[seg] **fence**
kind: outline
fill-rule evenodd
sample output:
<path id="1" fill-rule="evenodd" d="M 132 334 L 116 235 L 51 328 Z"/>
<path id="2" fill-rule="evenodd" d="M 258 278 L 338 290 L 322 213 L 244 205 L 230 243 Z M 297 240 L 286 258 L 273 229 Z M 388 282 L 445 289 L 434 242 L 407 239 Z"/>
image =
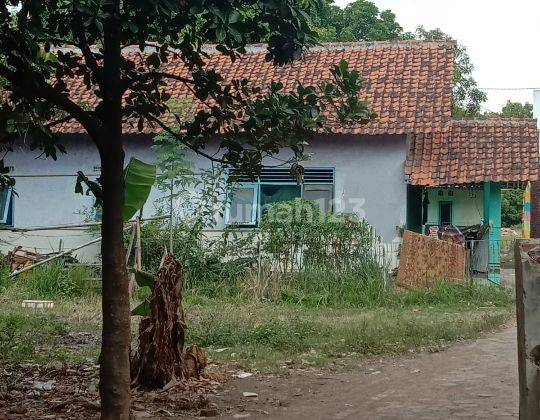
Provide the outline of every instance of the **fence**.
<path id="1" fill-rule="evenodd" d="M 466 276 L 466 253 L 465 249 L 462 245 L 449 242 L 436 238 L 408 231 L 405 231 L 403 239 L 403 249 L 399 265 L 397 280 L 398 286 L 411 289 L 429 287 L 437 280 L 442 279 L 450 280 L 458 282 L 463 281 Z"/>

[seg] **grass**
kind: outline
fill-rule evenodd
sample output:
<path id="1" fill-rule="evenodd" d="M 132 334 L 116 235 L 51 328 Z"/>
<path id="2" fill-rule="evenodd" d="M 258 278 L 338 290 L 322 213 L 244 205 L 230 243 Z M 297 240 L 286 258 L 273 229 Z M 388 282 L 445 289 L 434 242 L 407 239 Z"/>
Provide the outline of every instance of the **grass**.
<path id="1" fill-rule="evenodd" d="M 508 294 L 497 289 L 487 288 L 481 291 L 474 287 L 466 287 L 441 284 L 438 289 L 428 292 L 404 292 L 394 301 L 385 306 L 361 309 L 347 308 L 304 307 L 297 305 L 278 305 L 270 303 L 246 304 L 233 304 L 221 301 L 196 299 L 187 304 L 188 341 L 197 343 L 207 348 L 212 358 L 237 365 L 241 368 L 272 371 L 291 366 L 321 366 L 331 364 L 342 364 L 358 356 L 392 354 L 423 350 L 438 351 L 455 341 L 476 338 L 483 332 L 492 330 L 504 324 L 513 316 L 512 302 Z"/>
<path id="2" fill-rule="evenodd" d="M 94 294 L 78 299 L 58 297 L 54 299 L 54 308 L 45 310 L 22 308 L 21 301 L 31 297 L 24 286 L 19 283 L 12 284 L 0 293 L 0 363 L 37 363 L 43 365 L 63 363 L 74 364 L 96 362 L 99 351 L 98 339 L 101 326 L 100 297 Z"/>
<path id="3" fill-rule="evenodd" d="M 40 299 L 71 298 L 86 296 L 94 292 L 91 283 L 89 279 L 95 276 L 89 268 L 81 266 L 76 266 L 67 268 L 60 262 L 54 262 L 37 268 L 31 271 L 26 275 L 22 275 L 16 280 L 22 287 L 29 298 Z"/>
<path id="4" fill-rule="evenodd" d="M 398 292 L 384 287 L 380 281 L 360 279 L 351 276 L 304 274 L 300 276 L 270 279 L 269 283 L 262 286 L 248 281 L 234 296 L 209 297 L 191 290 L 186 291 L 187 343 L 194 342 L 206 348 L 211 359 L 247 369 L 273 371 L 292 366 L 320 366 L 345 364 L 359 356 L 393 354 L 422 350 L 437 351 L 458 340 L 474 338 L 503 324 L 513 316 L 513 298 L 509 292 L 501 288 L 440 282 L 431 290 Z M 16 279 L 2 278 L 0 282 L 0 363 L 34 362 L 41 364 L 64 362 L 74 364 L 91 361 L 95 363 L 99 351 L 100 311 L 100 296 L 85 283 L 90 274 L 76 267 L 69 270 L 53 264 Z M 31 298 L 54 299 L 55 305 L 52 310 L 36 311 L 20 307 L 20 301 Z"/>

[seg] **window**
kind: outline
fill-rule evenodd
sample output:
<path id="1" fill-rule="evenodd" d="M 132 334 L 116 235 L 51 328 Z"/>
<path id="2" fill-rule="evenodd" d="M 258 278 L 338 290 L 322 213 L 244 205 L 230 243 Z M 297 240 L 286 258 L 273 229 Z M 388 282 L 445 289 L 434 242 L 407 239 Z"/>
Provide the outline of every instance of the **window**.
<path id="1" fill-rule="evenodd" d="M 304 198 L 310 200 L 314 201 L 318 206 L 322 212 L 327 213 L 333 213 L 333 184 L 308 184 L 304 186 Z"/>
<path id="2" fill-rule="evenodd" d="M 260 197 L 260 206 L 262 214 L 265 214 L 267 208 L 270 204 L 281 202 L 294 200 L 296 198 L 302 198 L 301 190 L 301 186 L 296 184 L 294 185 L 281 185 L 265 184 L 261 184 L 260 187 L 261 196 Z"/>
<path id="3" fill-rule="evenodd" d="M 236 184 L 231 191 L 229 204 L 226 209 L 226 217 L 227 223 L 232 224 L 245 225 L 252 226 L 256 224 L 257 220 L 257 208 L 255 204 L 257 203 L 258 191 L 257 185 L 250 185 Z"/>
<path id="4" fill-rule="evenodd" d="M 452 225 L 452 202 L 440 202 L 439 205 L 439 225 L 443 226 L 447 226 Z"/>
<path id="5" fill-rule="evenodd" d="M 334 191 L 334 170 L 330 168 L 319 169 L 306 167 L 301 185 L 298 185 L 297 181 L 291 177 L 289 169 L 285 168 L 264 168 L 256 179 L 240 174 L 235 174 L 235 182 L 231 188 L 225 215 L 226 224 L 236 224 L 246 226 L 256 226 L 261 217 L 266 211 L 268 205 L 278 202 L 289 201 L 298 198 L 313 200 L 323 212 L 333 212 L 332 204 Z"/>
<path id="6" fill-rule="evenodd" d="M 10 187 L 0 192 L 0 224 L 7 225 L 13 225 L 13 199 L 12 201 L 13 195 L 13 191 L 11 187 Z"/>

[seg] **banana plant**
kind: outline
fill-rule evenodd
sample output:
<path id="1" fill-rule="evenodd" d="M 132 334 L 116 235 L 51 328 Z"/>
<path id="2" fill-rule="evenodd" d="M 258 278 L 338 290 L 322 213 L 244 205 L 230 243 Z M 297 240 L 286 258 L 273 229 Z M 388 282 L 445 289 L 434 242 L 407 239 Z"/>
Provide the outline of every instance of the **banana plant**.
<path id="1" fill-rule="evenodd" d="M 126 221 L 130 220 L 142 207 L 148 198 L 152 188 L 156 181 L 156 165 L 146 163 L 138 159 L 132 157 L 125 169 L 125 201 L 123 215 L 123 219 Z"/>
<path id="2" fill-rule="evenodd" d="M 150 306 L 151 298 L 155 281 L 155 277 L 150 273 L 140 270 L 133 269 L 131 272 L 134 273 L 136 282 L 139 287 L 144 288 L 148 288 L 150 291 L 150 295 L 148 296 L 132 310 L 131 314 L 138 316 L 150 316 Z"/>
<path id="3" fill-rule="evenodd" d="M 125 202 L 123 212 L 123 220 L 128 221 L 141 209 L 148 198 L 152 188 L 156 181 L 156 165 L 146 163 L 136 158 L 132 157 L 124 170 L 125 193 Z M 78 170 L 75 191 L 77 193 L 95 196 L 95 202 L 94 206 L 101 208 L 103 203 L 102 188 L 99 179 L 96 181 L 92 180 L 82 172 Z M 86 186 L 86 191 L 84 191 L 84 186 Z"/>

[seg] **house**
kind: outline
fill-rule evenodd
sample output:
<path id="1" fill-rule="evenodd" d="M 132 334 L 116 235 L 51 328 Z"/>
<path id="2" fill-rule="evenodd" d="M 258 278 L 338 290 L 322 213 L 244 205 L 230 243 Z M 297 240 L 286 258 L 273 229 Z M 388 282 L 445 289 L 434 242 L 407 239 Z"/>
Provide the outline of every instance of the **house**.
<path id="1" fill-rule="evenodd" d="M 524 187 L 528 181 L 538 180 L 538 147 L 539 135 L 534 119 L 516 120 L 481 119 L 477 120 L 453 120 L 449 131 L 432 134 L 422 134 L 414 136 L 409 143 L 405 171 L 408 181 L 408 229 L 420 232 L 431 226 L 456 226 L 462 229 L 472 225 L 481 225 L 486 233 L 474 243 L 479 246 L 477 255 L 486 255 L 486 262 L 475 260 L 474 248 L 472 254 L 476 271 L 487 274 L 488 279 L 496 283 L 500 282 L 501 212 L 501 189 Z"/>
<path id="2" fill-rule="evenodd" d="M 231 222 L 255 226 L 260 218 L 261 206 L 278 200 L 302 197 L 316 200 L 324 210 L 332 212 L 355 212 L 368 220 L 386 243 L 397 243 L 404 228 L 423 231 L 426 225 L 458 225 L 483 224 L 490 226 L 490 240 L 496 241 L 500 223 L 500 188 L 538 179 L 538 133 L 533 120 L 507 121 L 498 120 L 458 121 L 451 118 L 455 44 L 450 42 L 403 41 L 399 42 L 365 42 L 324 44 L 305 53 L 302 60 L 278 69 L 266 61 L 264 45 L 249 47 L 247 55 L 233 63 L 209 47 L 209 64 L 227 79 L 247 77 L 254 85 L 267 85 L 272 81 L 280 81 L 290 89 L 299 81 L 306 86 L 329 78 L 331 67 L 343 59 L 364 76 L 363 97 L 378 117 L 366 126 L 343 126 L 329 113 L 327 131 L 315 134 L 306 150 L 312 157 L 303 164 L 306 173 L 300 186 L 286 168 L 274 168 L 275 160 L 264 161 L 268 165 L 256 179 L 242 177 L 238 180 L 224 218 L 219 220 L 216 229 L 221 229 Z M 74 194 L 75 173 L 79 170 L 96 177 L 100 171 L 98 153 L 77 123 L 69 120 L 59 128 L 68 153 L 55 161 L 35 161 L 33 153 L 20 147 L 6 159 L 17 181 L 17 196 L 7 193 L 3 195 L 4 223 L 17 228 L 39 225 L 51 226 L 85 221 L 93 203 L 91 198 Z M 147 126 L 140 133 L 135 126 L 125 125 L 126 157 L 135 156 L 147 162 L 156 159 L 150 146 L 157 129 Z M 38 248 L 59 248 L 59 238 L 52 230 L 41 236 L 2 232 L 9 248 L 15 243 L 34 244 Z M 178 81 L 167 86 L 173 98 L 190 95 Z M 79 85 L 80 97 L 72 98 L 77 102 L 93 105 L 98 101 Z M 76 231 L 71 239 L 63 232 L 63 247 L 69 247 L 84 240 L 83 233 Z M 179 60 L 166 64 L 167 71 L 180 74 L 185 70 Z M 144 215 L 151 215 L 160 192 L 153 191 Z M 205 168 L 211 164 L 203 158 L 194 156 L 195 168 Z M 286 160 L 291 155 L 284 150 L 277 158 Z M 491 271 L 496 275 L 495 256 Z"/>

